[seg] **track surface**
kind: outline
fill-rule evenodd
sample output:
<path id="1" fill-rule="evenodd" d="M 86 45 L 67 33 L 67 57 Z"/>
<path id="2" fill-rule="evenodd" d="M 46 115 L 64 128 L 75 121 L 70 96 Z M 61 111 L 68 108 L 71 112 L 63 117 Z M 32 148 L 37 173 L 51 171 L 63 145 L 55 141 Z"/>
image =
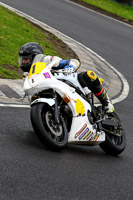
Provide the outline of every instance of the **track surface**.
<path id="1" fill-rule="evenodd" d="M 133 53 L 133 28 L 127 25 L 118 22 L 81 7 L 75 5 L 65 0 L 40 0 L 36 1 L 24 0 L 3 0 L 2 2 L 7 4 L 28 14 L 62 32 L 90 48 L 104 58 L 124 75 L 128 81 L 130 88 L 130 92 L 127 99 L 115 105 L 117 113 L 123 122 L 127 137 L 127 149 L 118 157 L 113 157 L 104 154 L 99 146 L 91 147 L 75 146 L 69 145 L 62 153 L 54 153 L 49 151 L 42 146 L 35 136 L 30 123 L 30 113 L 29 109 L 22 108 L 4 108 L 0 107 L 0 148 L 1 152 L 0 159 L 0 192 L 2 200 L 15 199 L 22 199 L 27 200 L 32 199 L 70 199 L 74 200 L 81 199 L 91 199 L 110 200 L 115 199 L 128 200 L 133 198 L 133 159 L 132 155 L 133 149 L 133 138 L 132 134 L 133 114 L 133 107 L 132 103 L 133 95 L 133 81 L 132 77 L 133 73 L 133 61 L 132 57 Z"/>

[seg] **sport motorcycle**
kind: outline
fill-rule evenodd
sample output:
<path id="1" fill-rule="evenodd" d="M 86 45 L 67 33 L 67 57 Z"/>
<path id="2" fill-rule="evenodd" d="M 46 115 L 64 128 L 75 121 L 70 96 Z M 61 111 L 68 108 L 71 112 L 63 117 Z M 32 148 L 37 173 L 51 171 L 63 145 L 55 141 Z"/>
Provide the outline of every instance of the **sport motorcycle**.
<path id="1" fill-rule="evenodd" d="M 62 69 L 58 70 L 52 66 L 56 63 L 52 62 L 49 64 L 45 62 L 34 59 L 33 63 L 31 67 L 28 75 L 24 81 L 24 87 L 25 95 L 27 95 L 30 103 L 31 109 L 30 115 L 32 124 L 34 131 L 41 142 L 48 148 L 55 151 L 59 151 L 65 148 L 68 143 L 72 144 L 85 145 L 100 145 L 104 152 L 108 154 L 114 155 L 118 155 L 123 152 L 126 146 L 126 140 L 125 133 L 123 129 L 122 124 L 119 118 L 115 112 L 109 113 L 104 112 L 102 106 L 96 105 L 94 102 L 94 97 L 91 91 L 86 92 L 86 88 L 82 88 L 78 80 L 78 73 L 76 72 L 66 71 Z"/>

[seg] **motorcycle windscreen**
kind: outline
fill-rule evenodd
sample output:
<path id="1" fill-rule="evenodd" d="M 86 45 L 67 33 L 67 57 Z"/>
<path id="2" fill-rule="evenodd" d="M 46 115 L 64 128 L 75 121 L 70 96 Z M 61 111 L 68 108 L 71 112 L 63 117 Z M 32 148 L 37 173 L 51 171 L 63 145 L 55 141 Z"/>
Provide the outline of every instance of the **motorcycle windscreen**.
<path id="1" fill-rule="evenodd" d="M 33 75 L 40 74 L 42 70 L 46 67 L 46 63 L 44 62 L 37 62 L 33 64 L 30 69 L 28 77 L 29 78 Z"/>

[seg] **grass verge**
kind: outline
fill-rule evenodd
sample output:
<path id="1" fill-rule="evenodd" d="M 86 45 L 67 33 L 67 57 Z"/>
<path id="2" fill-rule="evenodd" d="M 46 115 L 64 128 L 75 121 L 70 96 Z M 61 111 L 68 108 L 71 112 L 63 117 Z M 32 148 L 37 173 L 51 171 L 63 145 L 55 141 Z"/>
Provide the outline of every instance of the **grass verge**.
<path id="1" fill-rule="evenodd" d="M 132 25 L 133 23 L 133 7 L 129 6 L 125 4 L 121 4 L 116 2 L 112 0 L 113 1 L 109 0 L 70 0 L 81 4 L 83 3 L 83 5 L 87 4 L 96 7 L 94 8 L 98 8 L 102 10 L 115 15 L 118 16 L 118 20 L 120 16 L 122 18 L 125 19 L 125 21 L 132 21 Z M 92 8 L 91 6 L 90 8 Z M 99 9 L 98 11 L 100 11 Z"/>
<path id="2" fill-rule="evenodd" d="M 20 48 L 24 43 L 31 42 L 39 42 L 42 47 L 43 48 L 46 55 L 57 55 L 63 58 L 68 59 L 72 57 L 76 57 L 75 53 L 59 39 L 52 34 L 36 26 L 29 22 L 25 19 L 19 16 L 13 12 L 1 6 L 0 7 L 0 56 L 1 54 L 0 63 L 0 78 L 15 79 L 21 78 L 22 76 L 22 72 L 18 65 L 18 53 Z"/>

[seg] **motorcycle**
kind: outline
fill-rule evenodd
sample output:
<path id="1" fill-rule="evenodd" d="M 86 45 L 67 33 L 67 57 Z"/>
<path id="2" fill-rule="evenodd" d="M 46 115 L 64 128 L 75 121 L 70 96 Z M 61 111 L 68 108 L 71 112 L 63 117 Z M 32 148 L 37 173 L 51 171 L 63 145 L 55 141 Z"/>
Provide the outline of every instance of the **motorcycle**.
<path id="1" fill-rule="evenodd" d="M 62 69 L 58 70 L 53 67 L 55 63 L 53 62 L 49 63 L 38 61 L 41 59 L 34 59 L 33 63 L 31 67 L 28 75 L 24 81 L 24 87 L 25 95 L 28 96 L 31 108 L 30 117 L 31 117 L 31 121 L 34 131 L 41 142 L 48 148 L 55 151 L 60 151 L 66 147 L 67 143 L 82 145 L 100 145 L 104 152 L 108 154 L 114 155 L 118 155 L 124 151 L 126 144 L 126 140 L 125 133 L 123 129 L 122 124 L 119 118 L 115 112 L 109 113 L 105 113 L 102 108 L 102 106 L 96 106 L 94 103 L 94 98 L 92 92 L 90 91 L 86 93 L 86 89 L 82 88 L 78 80 L 78 76 L 77 72 L 67 72 Z"/>

